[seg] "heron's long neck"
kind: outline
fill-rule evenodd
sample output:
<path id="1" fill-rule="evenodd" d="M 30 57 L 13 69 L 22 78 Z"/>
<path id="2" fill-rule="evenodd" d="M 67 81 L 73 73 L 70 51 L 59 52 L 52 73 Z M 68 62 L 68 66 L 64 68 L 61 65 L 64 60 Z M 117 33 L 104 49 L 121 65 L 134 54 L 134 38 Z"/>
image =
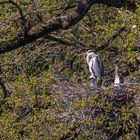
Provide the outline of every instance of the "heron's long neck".
<path id="1" fill-rule="evenodd" d="M 91 57 L 87 57 L 87 61 L 88 65 L 91 59 L 89 58 Z"/>
<path id="2" fill-rule="evenodd" d="M 120 84 L 120 77 L 119 72 L 119 68 L 116 64 L 115 69 L 115 79 L 114 84 Z"/>
<path id="3" fill-rule="evenodd" d="M 97 56 L 93 53 L 89 53 L 91 54 L 88 54 L 86 60 L 88 64 L 94 56 Z"/>

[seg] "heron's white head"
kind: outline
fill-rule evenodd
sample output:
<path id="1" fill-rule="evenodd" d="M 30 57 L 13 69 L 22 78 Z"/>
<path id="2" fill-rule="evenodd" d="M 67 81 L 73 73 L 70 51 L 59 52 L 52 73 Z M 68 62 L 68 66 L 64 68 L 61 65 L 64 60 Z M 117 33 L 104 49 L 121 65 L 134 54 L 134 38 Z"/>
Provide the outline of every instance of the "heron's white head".
<path id="1" fill-rule="evenodd" d="M 89 51 L 81 53 L 77 56 L 84 56 L 84 58 L 89 54 L 93 53 L 91 54 L 95 53 L 91 50 L 87 50 Z"/>
<path id="2" fill-rule="evenodd" d="M 92 50 L 89 50 L 85 53 L 87 54 L 93 52 Z"/>
<path id="3" fill-rule="evenodd" d="M 97 56 L 92 50 L 88 50 L 86 53 L 86 59 L 87 63 L 89 63 L 91 59 L 95 56 Z"/>
<path id="4" fill-rule="evenodd" d="M 92 58 L 97 55 L 92 51 L 94 50 L 88 50 L 88 51 L 80 54 L 77 56 L 81 56 L 85 58 L 84 59 L 86 58 L 87 62 L 89 62 L 91 58 Z"/>
<path id="5" fill-rule="evenodd" d="M 88 50 L 86 53 L 87 58 L 88 57 L 93 57 L 97 55 L 91 50 Z"/>

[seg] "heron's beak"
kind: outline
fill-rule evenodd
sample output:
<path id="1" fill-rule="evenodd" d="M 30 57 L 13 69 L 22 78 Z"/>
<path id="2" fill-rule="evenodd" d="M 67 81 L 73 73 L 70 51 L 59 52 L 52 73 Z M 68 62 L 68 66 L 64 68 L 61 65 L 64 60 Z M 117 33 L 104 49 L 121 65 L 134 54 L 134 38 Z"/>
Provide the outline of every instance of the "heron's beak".
<path id="1" fill-rule="evenodd" d="M 85 57 L 86 55 L 86 53 L 82 53 L 77 56 L 80 56 Z"/>

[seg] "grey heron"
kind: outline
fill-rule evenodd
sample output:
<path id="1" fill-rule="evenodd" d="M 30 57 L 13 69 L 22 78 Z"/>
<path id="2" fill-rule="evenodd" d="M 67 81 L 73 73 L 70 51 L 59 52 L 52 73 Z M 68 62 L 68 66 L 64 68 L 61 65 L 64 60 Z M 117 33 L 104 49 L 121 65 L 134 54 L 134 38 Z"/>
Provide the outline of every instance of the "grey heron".
<path id="1" fill-rule="evenodd" d="M 104 70 L 103 65 L 98 55 L 96 54 L 91 50 L 90 50 L 88 51 L 87 51 L 86 55 L 86 59 L 89 69 L 89 70 L 91 74 L 90 78 L 93 78 L 92 85 L 92 86 L 96 86 L 100 87 L 102 84 L 102 78 L 104 75 Z"/>
<path id="2" fill-rule="evenodd" d="M 114 86 L 120 86 L 123 82 L 122 76 L 120 74 L 120 69 L 119 71 L 120 64 L 119 60 L 116 60 L 115 63 L 115 75 Z"/>

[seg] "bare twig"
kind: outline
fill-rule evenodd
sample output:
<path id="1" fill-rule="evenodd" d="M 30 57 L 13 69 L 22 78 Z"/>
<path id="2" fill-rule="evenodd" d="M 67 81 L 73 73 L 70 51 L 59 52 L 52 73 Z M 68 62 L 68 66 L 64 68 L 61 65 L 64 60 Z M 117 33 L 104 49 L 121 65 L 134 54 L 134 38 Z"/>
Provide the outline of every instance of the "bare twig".
<path id="1" fill-rule="evenodd" d="M 99 51 L 104 49 L 113 41 L 124 31 L 127 29 L 124 27 L 120 28 L 117 32 L 116 30 L 115 33 L 110 37 L 112 38 L 110 38 L 103 44 L 96 49 L 96 51 Z"/>

